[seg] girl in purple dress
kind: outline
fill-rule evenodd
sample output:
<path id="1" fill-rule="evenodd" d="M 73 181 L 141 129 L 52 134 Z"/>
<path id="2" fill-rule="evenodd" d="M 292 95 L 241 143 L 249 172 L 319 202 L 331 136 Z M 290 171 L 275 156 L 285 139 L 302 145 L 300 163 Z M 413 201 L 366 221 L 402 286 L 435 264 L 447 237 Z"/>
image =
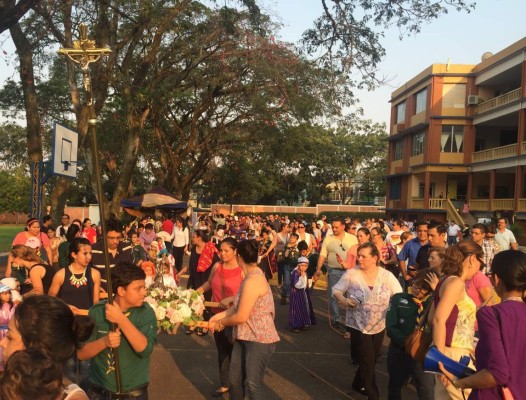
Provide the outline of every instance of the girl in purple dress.
<path id="1" fill-rule="evenodd" d="M 6 285 L 0 283 L 0 340 L 4 338 L 7 334 L 8 330 L 8 325 L 9 321 L 14 313 L 15 307 L 12 300 L 11 292 L 10 288 Z M 0 352 L 0 371 L 4 371 L 3 365 L 2 352 Z"/>
<path id="2" fill-rule="evenodd" d="M 503 393 L 511 392 L 514 399 L 523 399 L 526 394 L 526 381 L 524 377 L 524 361 L 526 357 L 526 341 L 522 339 L 526 328 L 526 254 L 517 250 L 508 250 L 498 253 L 495 257 L 492 264 L 492 280 L 496 291 L 503 301 L 499 304 L 491 307 L 482 307 L 477 313 L 480 337 L 475 353 L 477 373 L 467 378 L 458 379 L 450 373 L 446 371 L 440 362 L 441 369 L 446 378 L 457 388 L 461 390 L 469 388 L 473 388 L 469 399 L 484 400 L 506 398 Z"/>
<path id="3" fill-rule="evenodd" d="M 290 298 L 289 321 L 289 326 L 293 332 L 298 333 L 303 329 L 311 325 L 315 325 L 316 323 L 309 292 L 307 274 L 306 272 L 309 265 L 309 260 L 305 257 L 300 257 L 298 260 L 297 266 L 292 272 L 290 285 L 291 289 Z"/>

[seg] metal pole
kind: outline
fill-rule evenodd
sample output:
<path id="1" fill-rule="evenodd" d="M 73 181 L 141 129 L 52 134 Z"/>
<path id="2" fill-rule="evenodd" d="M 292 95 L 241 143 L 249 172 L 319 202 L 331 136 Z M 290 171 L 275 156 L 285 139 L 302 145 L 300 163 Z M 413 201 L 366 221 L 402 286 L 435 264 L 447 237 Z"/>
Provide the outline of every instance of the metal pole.
<path id="1" fill-rule="evenodd" d="M 108 303 L 113 305 L 113 294 L 107 236 L 106 219 L 104 203 L 105 196 L 103 192 L 96 132 L 97 118 L 94 103 L 92 85 L 89 70 L 89 65 L 98 61 L 100 57 L 111 53 L 110 49 L 105 47 L 101 48 L 97 48 L 94 40 L 87 39 L 87 26 L 80 23 L 80 39 L 74 42 L 74 48 L 62 48 L 57 52 L 61 55 L 65 55 L 71 60 L 81 66 L 84 87 L 87 94 L 87 104 L 89 112 L 88 129 L 92 139 L 93 167 L 96 184 L 96 195 L 98 200 L 100 220 L 102 235 L 104 260 L 107 283 Z M 122 388 L 119 364 L 118 349 L 111 349 L 114 362 L 116 387 L 117 394 L 122 394 Z M 116 331 L 116 325 L 111 323 L 112 331 Z"/>

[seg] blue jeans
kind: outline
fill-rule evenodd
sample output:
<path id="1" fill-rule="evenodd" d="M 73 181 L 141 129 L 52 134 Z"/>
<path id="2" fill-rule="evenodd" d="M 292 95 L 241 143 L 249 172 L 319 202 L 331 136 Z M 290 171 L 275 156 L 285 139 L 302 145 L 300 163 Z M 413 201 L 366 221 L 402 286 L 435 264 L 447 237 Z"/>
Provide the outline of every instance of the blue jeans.
<path id="1" fill-rule="evenodd" d="M 290 285 L 291 277 L 291 269 L 292 271 L 291 265 L 287 264 L 283 264 L 283 272 L 284 274 L 283 278 L 283 282 L 281 296 L 282 298 L 286 298 L 289 294 Z"/>
<path id="2" fill-rule="evenodd" d="M 263 400 L 266 398 L 263 381 L 265 370 L 272 355 L 276 347 L 276 343 L 267 344 L 249 341 L 237 340 L 234 345 L 232 353 L 229 375 L 229 382 L 230 380 L 229 391 L 231 400 L 244 400 L 244 387 L 246 382 L 249 400 Z"/>
<path id="3" fill-rule="evenodd" d="M 337 299 L 333 298 L 332 293 L 332 289 L 344 274 L 345 270 L 342 269 L 328 268 L 328 289 L 329 305 L 330 319 L 332 323 L 340 322 L 341 317 Z"/>
<path id="4" fill-rule="evenodd" d="M 388 392 L 388 400 L 401 400 L 401 390 L 410 374 L 414 377 L 414 382 L 420 400 L 432 400 L 434 397 L 434 379 L 433 375 L 423 371 L 422 365 L 412 358 L 410 355 L 406 354 L 404 349 L 395 346 L 391 344 L 388 349 L 387 363 L 387 367 L 389 375 Z"/>
<path id="5" fill-rule="evenodd" d="M 91 363 L 91 360 L 78 360 L 75 354 L 66 361 L 63 366 L 63 371 L 65 376 L 71 381 L 79 385 L 82 389 L 86 391 L 90 385 L 89 382 L 89 371 Z"/>

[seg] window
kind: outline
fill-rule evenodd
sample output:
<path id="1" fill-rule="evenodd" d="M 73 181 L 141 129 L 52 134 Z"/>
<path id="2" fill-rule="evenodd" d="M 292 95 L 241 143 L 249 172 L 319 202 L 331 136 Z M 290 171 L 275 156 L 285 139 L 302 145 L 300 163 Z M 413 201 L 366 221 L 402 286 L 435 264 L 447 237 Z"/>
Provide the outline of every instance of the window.
<path id="1" fill-rule="evenodd" d="M 424 144 L 424 138 L 425 132 L 421 132 L 414 134 L 412 140 L 412 156 L 423 154 Z"/>
<path id="2" fill-rule="evenodd" d="M 418 193 L 419 198 L 424 198 L 425 188 L 425 184 L 424 182 L 420 182 L 419 185 L 419 195 Z M 429 197 L 433 198 L 434 197 L 435 189 L 435 183 L 430 183 L 429 190 Z"/>
<path id="3" fill-rule="evenodd" d="M 389 179 L 389 199 L 392 200 L 399 200 L 401 197 L 401 181 L 399 177 L 394 177 Z"/>
<path id="4" fill-rule="evenodd" d="M 394 160 L 401 160 L 403 157 L 403 141 L 401 140 L 394 142 Z"/>
<path id="5" fill-rule="evenodd" d="M 426 110 L 427 104 L 427 88 L 423 90 L 422 90 L 415 95 L 415 114 L 417 114 Z"/>
<path id="6" fill-rule="evenodd" d="M 442 108 L 465 108 L 466 100 L 466 84 L 444 84 L 442 92 Z"/>
<path id="7" fill-rule="evenodd" d="M 463 153 L 464 126 L 448 125 L 442 126 L 441 143 L 441 152 L 450 153 Z"/>
<path id="8" fill-rule="evenodd" d="M 406 104 L 404 100 L 403 102 L 398 104 L 396 107 L 396 123 L 403 123 L 405 120 L 405 114 Z"/>

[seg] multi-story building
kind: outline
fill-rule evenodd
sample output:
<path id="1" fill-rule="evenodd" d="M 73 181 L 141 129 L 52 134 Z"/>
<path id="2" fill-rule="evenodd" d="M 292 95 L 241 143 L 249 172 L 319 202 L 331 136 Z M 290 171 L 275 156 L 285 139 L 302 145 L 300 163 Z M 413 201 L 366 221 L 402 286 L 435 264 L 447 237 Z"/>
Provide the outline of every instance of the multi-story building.
<path id="1" fill-rule="evenodd" d="M 468 203 L 472 216 L 479 217 L 512 216 L 517 219 L 526 219 L 526 37 L 496 54 L 484 53 L 481 63 L 474 65 L 433 64 L 392 93 L 391 126 L 389 140 L 386 211 L 388 215 L 410 219 L 431 218 L 439 220 L 458 219 L 457 209 Z"/>

